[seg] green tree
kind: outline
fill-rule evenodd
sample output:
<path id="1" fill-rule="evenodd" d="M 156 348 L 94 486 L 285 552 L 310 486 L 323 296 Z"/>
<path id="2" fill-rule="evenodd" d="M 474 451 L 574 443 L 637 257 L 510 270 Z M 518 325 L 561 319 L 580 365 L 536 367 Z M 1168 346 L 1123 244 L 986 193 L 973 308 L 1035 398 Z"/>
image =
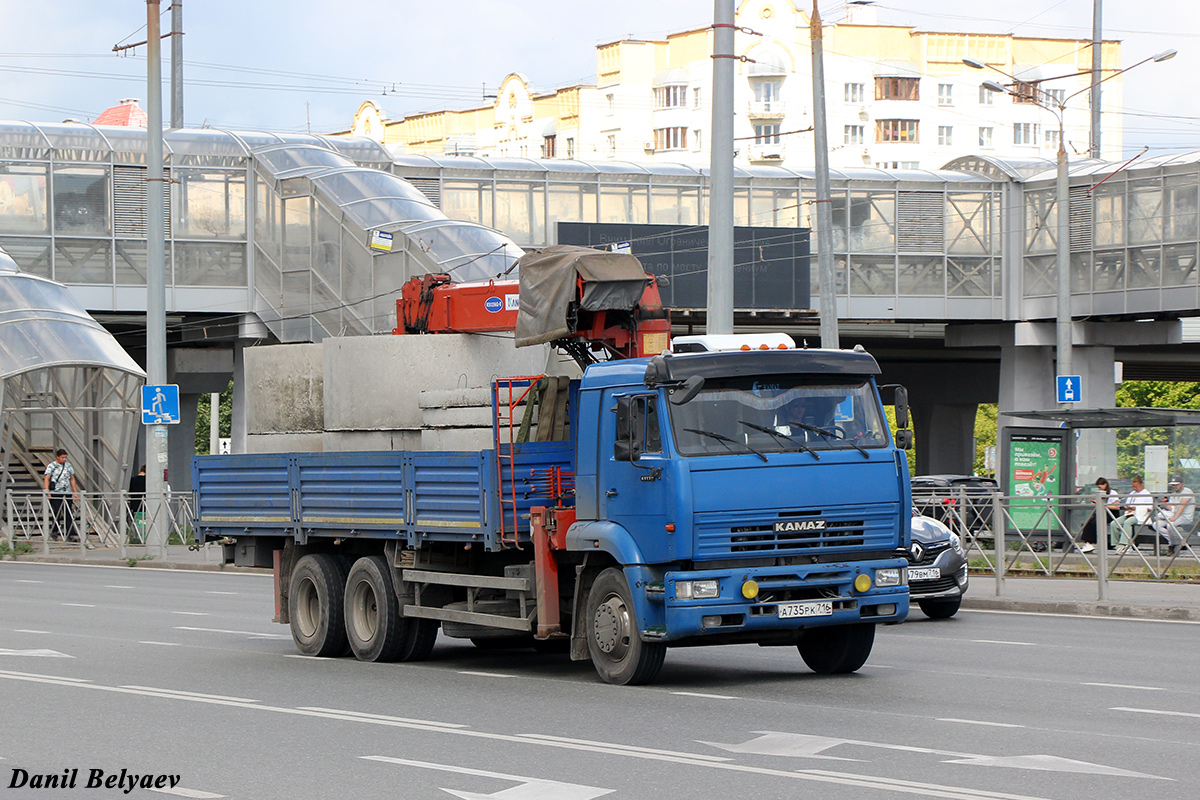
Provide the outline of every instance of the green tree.
<path id="1" fill-rule="evenodd" d="M 195 433 L 195 454 L 209 454 L 211 405 L 208 396 L 204 394 L 201 398 L 198 409 Z M 223 438 L 231 437 L 231 424 L 233 384 L 231 380 L 225 391 L 221 393 L 219 409 L 219 436 Z"/>
<path id="2" fill-rule="evenodd" d="M 1117 430 L 1117 459 L 1118 477 L 1127 478 L 1143 472 L 1145 460 L 1144 451 L 1147 446 L 1160 445 L 1169 445 L 1175 462 L 1171 466 L 1172 473 L 1177 470 L 1176 464 L 1183 458 L 1196 458 L 1196 442 L 1189 441 L 1191 437 L 1180 435 L 1181 430 L 1186 434 L 1187 430 L 1156 427 L 1121 429 Z M 1116 403 L 1118 407 L 1138 407 L 1200 409 L 1200 384 L 1192 382 L 1144 381 L 1125 381 L 1116 390 Z"/>
<path id="3" fill-rule="evenodd" d="M 976 452 L 973 467 L 975 475 L 988 475 L 989 471 L 985 467 L 985 447 L 997 445 L 998 413 L 998 404 L 979 404 L 977 411 L 975 426 Z"/>

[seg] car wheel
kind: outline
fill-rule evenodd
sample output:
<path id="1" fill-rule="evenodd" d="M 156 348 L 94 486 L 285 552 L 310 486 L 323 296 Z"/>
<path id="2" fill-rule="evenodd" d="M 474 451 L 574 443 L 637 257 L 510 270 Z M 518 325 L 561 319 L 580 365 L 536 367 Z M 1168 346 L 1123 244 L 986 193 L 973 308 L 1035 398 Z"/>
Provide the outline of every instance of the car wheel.
<path id="1" fill-rule="evenodd" d="M 954 616 L 959 610 L 961 603 L 961 597 L 950 600 L 919 600 L 918 603 L 922 612 L 928 617 L 932 619 L 946 619 Z"/>

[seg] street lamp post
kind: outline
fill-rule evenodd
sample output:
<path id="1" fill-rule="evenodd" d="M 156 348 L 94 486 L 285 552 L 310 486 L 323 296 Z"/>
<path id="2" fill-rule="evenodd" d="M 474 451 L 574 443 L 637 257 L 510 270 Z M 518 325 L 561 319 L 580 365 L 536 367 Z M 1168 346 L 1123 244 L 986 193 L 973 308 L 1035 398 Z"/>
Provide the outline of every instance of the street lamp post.
<path id="1" fill-rule="evenodd" d="M 1091 74 L 1090 70 L 1052 78 L 1023 81 L 991 65 L 971 59 L 963 59 L 963 64 L 976 69 L 991 69 L 1012 80 L 1014 85 L 1004 86 L 992 81 L 985 81 L 982 86 L 989 91 L 1031 98 L 1034 104 L 1054 114 L 1058 123 L 1058 146 L 1056 170 L 1057 247 L 1056 254 L 1056 375 L 1061 376 L 1073 375 L 1073 345 L 1071 309 L 1069 165 L 1065 142 L 1064 116 L 1067 102 L 1078 95 L 1091 90 L 1101 83 L 1147 62 L 1162 62 L 1175 56 L 1177 51 L 1172 49 L 1157 54 L 1111 74 L 1057 101 L 1039 87 L 1043 81 Z M 1014 91 L 1014 86 L 1030 87 L 1031 95 Z M 1078 388 L 1082 399 L 1082 385 Z"/>

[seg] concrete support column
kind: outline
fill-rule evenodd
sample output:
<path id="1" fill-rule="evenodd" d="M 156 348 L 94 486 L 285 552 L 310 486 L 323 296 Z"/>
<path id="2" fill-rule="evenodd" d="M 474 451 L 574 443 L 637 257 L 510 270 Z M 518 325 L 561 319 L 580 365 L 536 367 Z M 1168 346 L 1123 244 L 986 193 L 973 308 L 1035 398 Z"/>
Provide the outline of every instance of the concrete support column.
<path id="1" fill-rule="evenodd" d="M 234 344 L 233 357 L 234 361 L 231 418 L 231 453 L 247 453 L 247 396 L 244 352 L 246 345 L 240 341 Z"/>

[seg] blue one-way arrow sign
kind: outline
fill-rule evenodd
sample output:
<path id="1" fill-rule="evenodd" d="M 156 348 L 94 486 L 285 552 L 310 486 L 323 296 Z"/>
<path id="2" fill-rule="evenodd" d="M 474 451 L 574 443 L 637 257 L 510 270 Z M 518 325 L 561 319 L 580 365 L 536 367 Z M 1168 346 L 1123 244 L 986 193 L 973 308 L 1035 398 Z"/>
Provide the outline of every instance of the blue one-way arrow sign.
<path id="1" fill-rule="evenodd" d="M 1057 403 L 1074 403 L 1081 402 L 1082 398 L 1082 387 L 1081 376 L 1077 375 L 1059 375 L 1057 378 Z"/>

